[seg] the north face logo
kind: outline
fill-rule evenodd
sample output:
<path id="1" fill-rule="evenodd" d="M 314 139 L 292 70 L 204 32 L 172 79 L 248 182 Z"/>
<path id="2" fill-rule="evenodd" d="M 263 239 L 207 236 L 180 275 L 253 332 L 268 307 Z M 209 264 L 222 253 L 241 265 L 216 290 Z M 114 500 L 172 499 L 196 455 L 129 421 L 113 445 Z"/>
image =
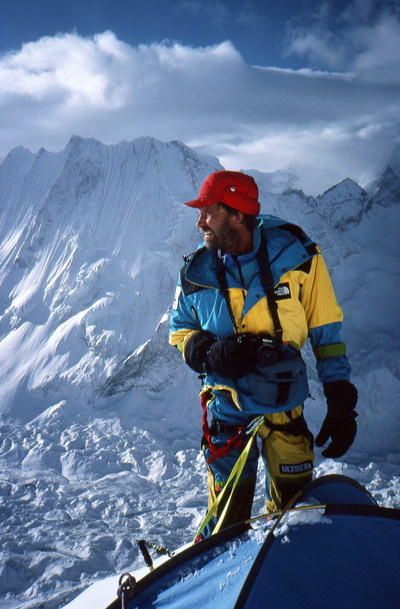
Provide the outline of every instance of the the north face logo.
<path id="1" fill-rule="evenodd" d="M 280 284 L 274 289 L 274 293 L 277 300 L 282 299 L 289 298 L 291 297 L 290 288 L 288 283 L 282 283 L 284 284 Z"/>

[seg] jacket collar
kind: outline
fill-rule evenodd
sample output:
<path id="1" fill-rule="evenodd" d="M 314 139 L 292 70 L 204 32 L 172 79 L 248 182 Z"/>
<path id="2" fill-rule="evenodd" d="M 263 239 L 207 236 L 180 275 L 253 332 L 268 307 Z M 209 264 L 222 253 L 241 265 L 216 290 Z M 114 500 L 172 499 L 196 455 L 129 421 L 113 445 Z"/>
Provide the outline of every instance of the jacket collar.
<path id="1" fill-rule="evenodd" d="M 277 218 L 267 216 L 260 218 L 260 224 L 253 230 L 253 251 L 239 257 L 240 263 L 249 262 L 255 258 L 261 242 L 261 233 L 266 240 L 270 263 L 275 285 L 278 284 L 282 275 L 303 263 L 317 253 L 316 249 L 312 254 L 305 244 L 291 232 L 281 229 L 289 225 L 284 221 Z M 219 253 L 215 250 L 209 250 L 202 244 L 187 263 L 184 273 L 187 280 L 195 285 L 220 289 L 216 275 L 216 258 Z M 232 256 L 227 253 L 224 257 L 224 262 L 228 267 L 235 262 Z M 309 239 L 307 243 L 313 243 Z"/>

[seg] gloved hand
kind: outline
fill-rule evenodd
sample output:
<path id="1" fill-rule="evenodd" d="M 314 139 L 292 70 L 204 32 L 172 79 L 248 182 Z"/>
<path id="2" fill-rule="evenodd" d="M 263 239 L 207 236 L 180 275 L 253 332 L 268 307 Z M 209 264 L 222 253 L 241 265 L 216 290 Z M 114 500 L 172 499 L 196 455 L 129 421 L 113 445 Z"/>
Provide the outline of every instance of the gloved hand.
<path id="1" fill-rule="evenodd" d="M 251 334 L 246 333 L 223 338 L 213 343 L 210 348 L 208 356 L 207 367 L 211 372 L 215 372 L 224 377 L 233 379 L 242 377 L 250 372 L 254 371 L 257 361 L 257 351 L 261 343 L 259 337 Z"/>
<path id="2" fill-rule="evenodd" d="M 210 347 L 216 340 L 215 336 L 211 332 L 201 330 L 194 333 L 188 340 L 184 349 L 184 358 L 189 367 L 196 372 L 201 373 L 206 371 L 206 366 L 207 353 Z"/>
<path id="3" fill-rule="evenodd" d="M 315 440 L 315 444 L 319 447 L 325 444 L 330 437 L 332 441 L 322 453 L 325 458 L 338 458 L 345 454 L 353 442 L 357 432 L 357 425 L 355 419 L 359 414 L 354 410 L 357 402 L 358 394 L 356 387 L 350 382 L 343 380 L 324 383 L 324 391 L 327 401 L 327 414 L 324 420 L 320 431 Z"/>

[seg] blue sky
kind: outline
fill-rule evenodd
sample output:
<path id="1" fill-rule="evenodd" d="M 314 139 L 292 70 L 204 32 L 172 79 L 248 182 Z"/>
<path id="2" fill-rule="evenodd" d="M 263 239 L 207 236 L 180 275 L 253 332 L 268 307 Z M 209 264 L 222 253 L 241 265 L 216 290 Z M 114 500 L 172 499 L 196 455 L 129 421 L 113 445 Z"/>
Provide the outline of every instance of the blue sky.
<path id="1" fill-rule="evenodd" d="M 95 138 L 109 144 L 148 135 L 164 140 L 177 139 L 206 153 L 218 156 L 226 168 L 270 171 L 291 166 L 302 176 L 299 186 L 321 190 L 348 176 L 362 182 L 399 141 L 400 45 L 400 0 L 275 0 L 240 2 L 233 0 L 0 0 L 0 157 L 19 144 L 36 151 L 41 147 L 55 151 L 62 149 L 73 134 Z"/>
<path id="2" fill-rule="evenodd" d="M 75 32 L 84 37 L 108 30 L 113 31 L 118 38 L 134 46 L 140 43 L 149 44 L 165 40 L 176 41 L 184 45 L 197 46 L 210 46 L 229 39 L 240 52 L 247 63 L 299 68 L 304 64 L 295 54 L 286 54 L 285 49 L 293 30 L 319 20 L 325 3 L 318 0 L 249 1 L 225 0 L 88 0 L 84 1 L 70 0 L 1 0 L 0 51 L 18 49 L 22 43 L 36 40 L 44 36 L 54 36 L 60 32 Z M 332 28 L 340 28 L 340 17 L 351 2 L 347 0 L 336 0 L 327 5 L 328 17 Z"/>

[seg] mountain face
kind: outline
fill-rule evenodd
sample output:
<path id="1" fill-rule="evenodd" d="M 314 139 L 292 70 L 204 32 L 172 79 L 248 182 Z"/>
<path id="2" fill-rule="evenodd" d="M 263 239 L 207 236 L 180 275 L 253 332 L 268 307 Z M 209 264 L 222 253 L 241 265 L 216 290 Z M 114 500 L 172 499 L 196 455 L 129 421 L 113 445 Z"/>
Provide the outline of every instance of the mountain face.
<path id="1" fill-rule="evenodd" d="M 389 166 L 388 166 L 373 186 L 373 199 L 375 203 L 384 207 L 389 207 L 398 205 L 400 186 L 400 172 L 398 173 Z"/>
<path id="2" fill-rule="evenodd" d="M 162 143 L 147 137 L 109 147 L 96 141 L 73 137 L 62 153 L 40 151 L 36 155 L 20 147 L 12 151 L 0 167 L 1 196 L 0 321 L 0 410 L 5 416 L 27 422 L 61 401 L 72 402 L 79 408 L 97 408 L 106 398 L 134 388 L 152 396 L 171 385 L 171 375 L 180 381 L 188 374 L 166 343 L 166 323 L 159 324 L 171 304 L 182 255 L 194 250 L 198 242 L 194 213 L 181 204 L 196 195 L 206 175 L 221 168 L 218 160 L 202 157 L 179 142 Z M 330 266 L 338 297 L 346 313 L 345 334 L 355 375 L 362 377 L 383 365 L 398 378 L 398 366 L 395 348 L 371 353 L 371 344 L 380 349 L 398 339 L 394 297 L 399 275 L 395 263 L 398 252 L 398 216 L 400 176 L 395 162 L 384 170 L 368 193 L 349 178 L 315 198 L 292 188 L 293 175 L 252 173 L 259 184 L 262 212 L 277 215 L 301 225 L 320 245 Z"/>
<path id="3" fill-rule="evenodd" d="M 164 144 L 145 138 L 113 147 L 102 146 L 99 142 L 74 137 L 62 153 L 52 154 L 42 150 L 36 156 L 22 149 L 14 150 L 2 164 L 0 178 L 2 186 L 1 267 L 1 299 L 0 326 L 3 382 L 0 401 L 2 412 L 27 421 L 66 394 L 77 402 L 93 400 L 97 389 L 125 356 L 139 348 L 151 337 L 170 303 L 182 254 L 192 247 L 194 229 L 180 201 L 191 198 L 207 174 L 221 168 L 216 160 L 201 159 L 179 142 Z M 10 360 L 10 349 L 16 355 Z"/>
<path id="4" fill-rule="evenodd" d="M 63 606 L 54 596 L 68 589 L 78 590 L 93 579 L 130 568 L 138 553 L 131 540 L 143 536 L 172 549 L 187 542 L 206 506 L 203 463 L 199 450 L 200 427 L 199 380 L 183 363 L 179 354 L 167 344 L 167 318 L 183 256 L 195 250 L 200 240 L 195 224 L 197 213 L 181 203 L 196 196 L 206 175 L 222 168 L 217 159 L 204 157 L 179 142 L 162 143 L 147 137 L 109 147 L 96 141 L 73 137 L 63 152 L 33 154 L 24 148 L 13 149 L 0 167 L 0 507 L 2 519 L 2 546 L 0 550 L 0 596 L 9 599 L 6 609 Z M 400 389 L 398 302 L 399 294 L 399 235 L 400 167 L 396 155 L 366 191 L 349 178 L 314 198 L 297 189 L 294 171 L 269 174 L 249 170 L 259 184 L 262 213 L 276 215 L 301 226 L 321 247 L 331 273 L 336 293 L 345 315 L 343 334 L 359 395 L 358 435 L 344 468 L 376 491 L 385 472 L 378 471 L 373 482 L 368 478 L 374 453 L 398 473 L 400 414 L 397 402 Z M 313 432 L 317 432 L 326 409 L 310 349 L 305 349 L 313 399 L 306 401 L 306 417 Z M 396 484 L 385 482 L 387 504 L 396 505 Z M 317 462 L 318 473 L 340 471 L 341 464 Z M 264 498 L 259 490 L 254 507 L 261 512 Z"/>

